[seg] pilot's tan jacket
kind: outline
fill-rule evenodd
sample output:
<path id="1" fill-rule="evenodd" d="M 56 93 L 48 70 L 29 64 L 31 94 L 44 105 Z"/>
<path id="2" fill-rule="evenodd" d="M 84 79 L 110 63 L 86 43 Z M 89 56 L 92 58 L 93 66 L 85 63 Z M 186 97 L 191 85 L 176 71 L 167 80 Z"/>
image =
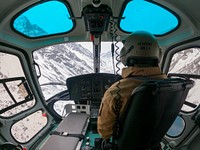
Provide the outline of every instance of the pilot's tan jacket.
<path id="1" fill-rule="evenodd" d="M 116 93 L 119 89 L 117 87 L 117 83 L 121 90 L 120 89 L 120 93 L 122 104 L 122 108 L 121 106 L 120 115 L 124 110 L 124 108 L 127 102 L 130 98 L 133 89 L 143 82 L 141 79 L 133 78 L 130 77 L 133 76 L 139 76 L 152 78 L 159 79 L 166 78 L 166 75 L 162 75 L 159 67 L 129 67 L 127 68 L 123 68 L 122 73 L 122 79 L 118 82 L 114 83 L 104 94 L 101 105 L 99 111 L 98 121 L 97 126 L 98 124 L 98 133 L 103 137 L 101 138 L 107 139 L 111 137 L 113 132 L 113 127 L 116 116 L 114 112 L 115 102 L 118 96 Z"/>

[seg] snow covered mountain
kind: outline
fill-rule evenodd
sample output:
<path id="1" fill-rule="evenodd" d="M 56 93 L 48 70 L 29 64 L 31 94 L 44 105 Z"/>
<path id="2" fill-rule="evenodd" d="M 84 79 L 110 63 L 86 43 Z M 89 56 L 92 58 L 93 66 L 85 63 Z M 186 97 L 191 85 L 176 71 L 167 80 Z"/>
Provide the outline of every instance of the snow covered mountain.
<path id="1" fill-rule="evenodd" d="M 27 19 L 28 18 L 24 16 L 20 16 L 17 20 L 16 18 L 14 25 L 16 30 L 17 30 L 25 34 L 26 35 L 28 35 L 32 37 L 38 36 L 42 36 L 47 34 L 47 32 L 42 29 L 35 24 L 31 24 L 31 22 Z"/>
<path id="2" fill-rule="evenodd" d="M 199 49 L 195 48 L 190 48 L 190 49 L 182 51 L 179 52 L 174 55 L 170 66 L 169 73 L 176 73 L 189 74 L 193 74 L 200 75 L 200 53 Z"/>
<path id="3" fill-rule="evenodd" d="M 83 74 L 92 73 L 93 71 L 93 55 L 91 51 L 76 43 L 68 43 L 66 44 L 61 44 L 45 48 L 43 48 L 39 50 L 34 52 L 34 58 L 35 60 L 39 65 L 42 71 L 42 73 L 41 82 L 45 83 L 46 82 L 51 82 L 56 81 L 61 82 L 65 81 L 62 79 L 67 79 L 67 77 Z M 111 57 L 111 52 L 105 52 L 107 53 L 102 53 L 101 64 L 101 71 L 104 72 L 112 72 Z"/>

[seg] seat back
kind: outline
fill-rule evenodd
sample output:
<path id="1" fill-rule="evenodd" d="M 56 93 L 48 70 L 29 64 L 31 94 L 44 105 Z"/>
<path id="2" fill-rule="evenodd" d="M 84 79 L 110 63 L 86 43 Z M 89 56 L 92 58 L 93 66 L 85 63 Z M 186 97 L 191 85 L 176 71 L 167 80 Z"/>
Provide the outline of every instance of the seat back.
<path id="1" fill-rule="evenodd" d="M 124 113 L 121 120 L 119 136 L 118 140 L 118 146 L 119 150 L 144 150 L 149 149 L 159 144 L 179 113 L 188 93 L 189 89 L 193 86 L 194 82 L 192 80 L 180 79 L 165 79 L 161 80 L 149 81 L 139 86 L 134 90 Z"/>

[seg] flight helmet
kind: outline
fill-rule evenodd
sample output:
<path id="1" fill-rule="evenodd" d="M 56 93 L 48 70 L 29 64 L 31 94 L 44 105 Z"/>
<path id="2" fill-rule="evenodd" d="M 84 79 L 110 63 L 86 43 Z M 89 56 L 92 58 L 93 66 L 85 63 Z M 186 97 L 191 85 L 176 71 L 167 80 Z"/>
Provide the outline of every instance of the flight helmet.
<path id="1" fill-rule="evenodd" d="M 136 66 L 134 65 L 143 66 L 158 66 L 161 56 L 161 49 L 160 49 L 157 41 L 153 34 L 150 33 L 145 31 L 138 31 L 133 33 L 125 39 L 124 45 L 121 51 L 120 52 L 120 61 L 126 66 Z"/>

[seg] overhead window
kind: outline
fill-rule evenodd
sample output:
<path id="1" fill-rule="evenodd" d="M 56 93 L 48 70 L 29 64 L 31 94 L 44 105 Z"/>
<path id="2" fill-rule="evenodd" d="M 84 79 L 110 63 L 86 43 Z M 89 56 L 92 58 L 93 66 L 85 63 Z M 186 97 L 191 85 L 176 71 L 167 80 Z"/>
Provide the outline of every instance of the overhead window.
<path id="1" fill-rule="evenodd" d="M 70 15 L 68 7 L 63 3 L 59 1 L 51 1 L 38 4 L 31 7 L 27 10 L 22 13 L 14 19 L 13 26 L 15 30 L 24 35 L 28 37 L 33 38 L 62 33 L 69 32 L 73 27 L 73 22 L 70 18 Z"/>
<path id="2" fill-rule="evenodd" d="M 139 30 L 143 30 L 148 31 L 156 35 L 162 35 L 167 33 L 173 30 L 177 27 L 179 23 L 177 18 L 175 15 L 164 8 L 154 3 L 149 2 L 144 0 L 133 0 L 128 3 L 125 8 L 122 15 L 122 18 L 119 25 L 122 30 L 126 32 L 133 32 Z"/>

